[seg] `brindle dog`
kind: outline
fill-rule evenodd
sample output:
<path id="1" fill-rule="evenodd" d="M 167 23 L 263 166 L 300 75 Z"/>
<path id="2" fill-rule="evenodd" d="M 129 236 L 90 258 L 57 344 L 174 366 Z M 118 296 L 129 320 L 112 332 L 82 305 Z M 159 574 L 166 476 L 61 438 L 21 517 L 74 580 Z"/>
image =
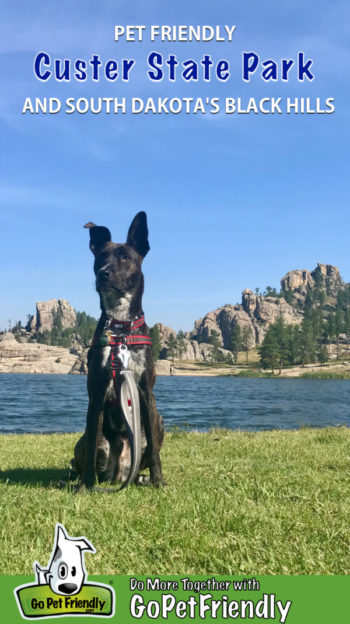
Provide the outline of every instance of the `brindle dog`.
<path id="1" fill-rule="evenodd" d="M 84 226 L 90 229 L 90 248 L 95 257 L 94 270 L 96 277 L 96 288 L 99 294 L 102 313 L 95 334 L 95 341 L 88 354 L 88 386 L 89 402 L 85 432 L 75 447 L 73 463 L 80 477 L 77 492 L 83 487 L 93 489 L 97 475 L 99 481 L 125 481 L 129 473 L 131 458 L 130 448 L 120 401 L 120 394 L 113 383 L 111 367 L 111 346 L 104 346 L 95 343 L 104 334 L 106 327 L 115 321 L 131 322 L 142 317 L 142 300 L 144 281 L 141 264 L 149 249 L 147 220 L 145 212 L 139 212 L 135 217 L 129 229 L 126 244 L 113 243 L 108 229 L 90 222 Z M 151 346 L 146 344 L 129 346 L 131 354 L 128 367 L 132 372 L 138 388 L 140 404 L 142 440 L 142 457 L 140 469 L 150 468 L 150 482 L 156 487 L 165 484 L 162 474 L 159 451 L 163 441 L 164 433 L 163 420 L 157 410 L 155 398 L 152 390 L 155 382 L 155 371 Z M 149 336 L 148 327 L 144 324 L 131 332 L 135 335 L 140 334 Z"/>

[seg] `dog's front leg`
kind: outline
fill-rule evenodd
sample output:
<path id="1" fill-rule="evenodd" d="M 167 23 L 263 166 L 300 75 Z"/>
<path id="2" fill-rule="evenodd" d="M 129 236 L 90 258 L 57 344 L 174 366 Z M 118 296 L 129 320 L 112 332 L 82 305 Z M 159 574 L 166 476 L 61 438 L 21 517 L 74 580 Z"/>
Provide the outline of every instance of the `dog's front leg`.
<path id="1" fill-rule="evenodd" d="M 162 474 L 160 455 L 159 426 L 158 421 L 159 417 L 154 396 L 152 390 L 145 393 L 141 392 L 140 397 L 141 409 L 147 442 L 147 447 L 148 463 L 150 471 L 150 481 L 156 488 L 166 484 Z"/>
<path id="2" fill-rule="evenodd" d="M 96 463 L 97 443 L 97 439 L 102 430 L 103 420 L 104 398 L 100 393 L 91 397 L 88 408 L 86 426 L 86 459 L 82 479 L 83 485 L 89 489 L 93 489 L 96 478 Z"/>

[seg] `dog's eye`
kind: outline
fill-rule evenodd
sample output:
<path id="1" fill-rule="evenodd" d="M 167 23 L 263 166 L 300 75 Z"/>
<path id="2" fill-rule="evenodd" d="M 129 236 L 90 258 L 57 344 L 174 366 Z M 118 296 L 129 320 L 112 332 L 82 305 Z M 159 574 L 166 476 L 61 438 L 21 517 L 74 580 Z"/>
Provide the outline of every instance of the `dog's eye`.
<path id="1" fill-rule="evenodd" d="M 131 258 L 129 256 L 125 255 L 124 254 L 121 258 L 122 262 L 127 262 L 131 260 Z"/>
<path id="2" fill-rule="evenodd" d="M 77 567 L 73 566 L 71 571 L 71 575 L 74 577 L 76 574 L 76 568 Z"/>
<path id="3" fill-rule="evenodd" d="M 68 573 L 68 568 L 66 564 L 65 563 L 61 563 L 58 568 L 58 575 L 60 579 L 65 579 Z"/>

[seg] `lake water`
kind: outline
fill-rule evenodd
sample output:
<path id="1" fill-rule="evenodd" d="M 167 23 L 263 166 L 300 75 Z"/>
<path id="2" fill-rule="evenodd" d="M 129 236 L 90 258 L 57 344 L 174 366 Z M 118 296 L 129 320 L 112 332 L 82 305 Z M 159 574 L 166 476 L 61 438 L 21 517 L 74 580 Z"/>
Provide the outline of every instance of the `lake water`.
<path id="1" fill-rule="evenodd" d="M 158 408 L 164 418 L 167 430 L 175 426 L 204 431 L 216 426 L 240 430 L 294 429 L 303 426 L 321 427 L 328 426 L 350 425 L 350 380 L 267 379 L 209 377 L 158 377 L 155 388 Z M 71 375 L 32 375 L 0 374 L 0 433 L 76 432 L 84 429 L 87 405 L 86 377 Z"/>

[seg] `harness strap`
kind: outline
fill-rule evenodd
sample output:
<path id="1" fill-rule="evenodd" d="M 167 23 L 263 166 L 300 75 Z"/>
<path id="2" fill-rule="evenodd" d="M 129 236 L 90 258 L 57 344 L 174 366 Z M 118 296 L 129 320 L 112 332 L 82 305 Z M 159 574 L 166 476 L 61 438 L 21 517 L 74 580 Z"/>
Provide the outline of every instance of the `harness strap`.
<path id="1" fill-rule="evenodd" d="M 147 345 L 152 346 L 152 342 L 150 337 L 145 335 L 127 335 L 123 336 L 123 339 L 119 339 L 119 337 L 111 334 L 109 337 L 108 332 L 107 333 L 100 336 L 94 336 L 92 342 L 92 346 L 109 346 L 113 347 L 118 346 L 125 344 L 128 346 L 143 345 Z"/>
<path id="2" fill-rule="evenodd" d="M 118 329 L 131 330 L 136 329 L 144 325 L 145 321 L 144 314 L 141 315 L 141 316 L 133 321 L 120 321 L 116 319 L 109 319 L 108 322 L 108 326 L 111 330 Z"/>
<path id="3" fill-rule="evenodd" d="M 143 312 L 140 317 L 133 320 L 122 321 L 115 319 L 108 318 L 105 324 L 103 333 L 99 335 L 96 332 L 92 340 L 92 346 L 107 346 L 116 347 L 122 344 L 129 346 L 142 345 L 147 345 L 152 346 L 152 342 L 149 336 L 145 335 L 135 335 L 133 332 L 141 327 L 145 324 L 145 318 Z"/>

